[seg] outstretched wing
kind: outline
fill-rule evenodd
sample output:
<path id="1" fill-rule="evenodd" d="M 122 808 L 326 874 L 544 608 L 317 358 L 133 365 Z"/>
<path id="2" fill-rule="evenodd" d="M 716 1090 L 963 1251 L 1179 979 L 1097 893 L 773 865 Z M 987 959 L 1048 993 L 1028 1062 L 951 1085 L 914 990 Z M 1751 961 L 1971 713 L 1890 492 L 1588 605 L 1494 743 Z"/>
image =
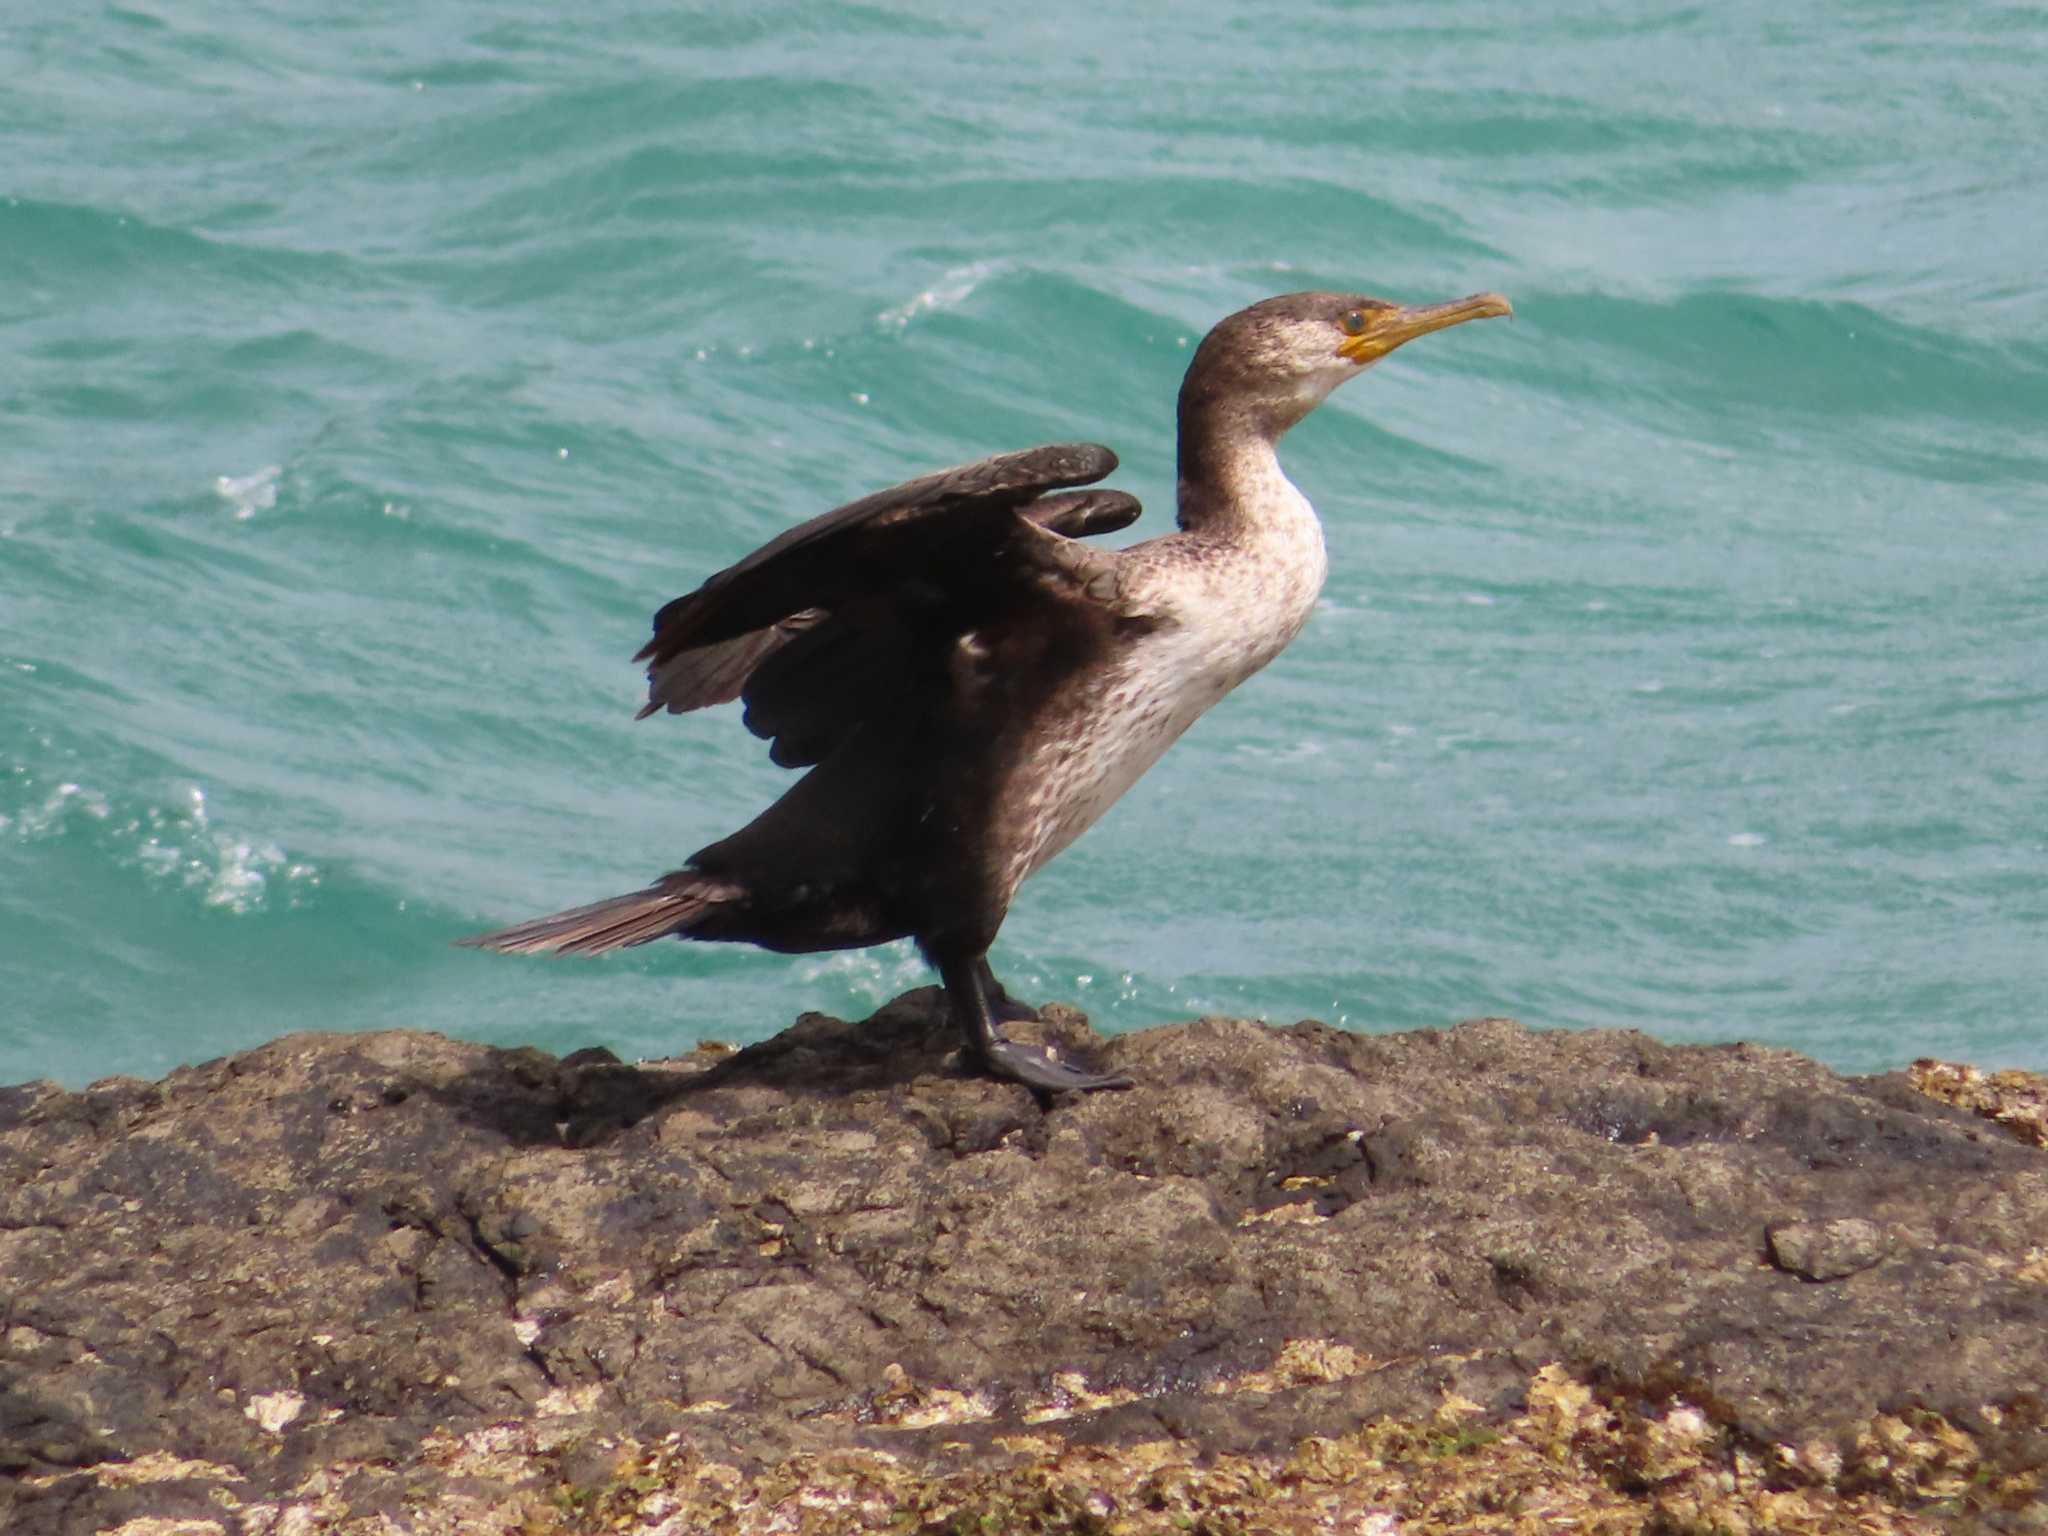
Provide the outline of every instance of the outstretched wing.
<path id="1" fill-rule="evenodd" d="M 635 659 L 648 662 L 649 698 L 641 717 L 665 708 L 678 713 L 743 697 L 749 729 L 773 742 L 773 760 L 791 767 L 817 762 L 859 721 L 870 718 L 951 652 L 951 645 L 992 605 L 1014 604 L 1026 589 L 1101 603 L 1114 600 L 1114 555 L 1072 541 L 1126 527 L 1140 514 L 1139 502 L 1121 491 L 1068 489 L 1098 481 L 1116 468 L 1115 454 L 1097 444 L 1044 446 L 938 472 L 836 509 L 786 532 L 655 615 L 653 637 Z"/>

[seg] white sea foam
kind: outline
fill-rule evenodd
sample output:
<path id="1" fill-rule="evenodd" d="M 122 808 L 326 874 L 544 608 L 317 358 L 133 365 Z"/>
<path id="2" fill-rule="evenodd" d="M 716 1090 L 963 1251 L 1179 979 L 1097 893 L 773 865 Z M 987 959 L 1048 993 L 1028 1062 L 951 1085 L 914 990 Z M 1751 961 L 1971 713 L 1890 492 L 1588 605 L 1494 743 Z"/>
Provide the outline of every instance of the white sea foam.
<path id="1" fill-rule="evenodd" d="M 199 894 L 204 904 L 243 915 L 266 906 L 273 879 L 293 888 L 317 886 L 319 876 L 313 865 L 291 860 L 276 841 L 255 839 L 212 825 L 203 786 L 187 785 L 172 808 L 151 807 L 129 826 L 139 836 L 138 855 L 144 868 Z"/>
<path id="2" fill-rule="evenodd" d="M 1259 742 L 1240 743 L 1235 749 L 1239 755 L 1277 763 L 1291 763 L 1303 761 L 1323 755 L 1327 749 L 1323 742 L 1312 739 L 1302 739 L 1290 743 L 1278 744 Z"/>
<path id="3" fill-rule="evenodd" d="M 105 848 L 114 864 L 141 870 L 149 880 L 169 883 L 197 894 L 202 904 L 242 915 L 265 908 L 280 883 L 286 890 L 286 905 L 296 905 L 301 892 L 319 886 L 319 871 L 312 864 L 292 859 L 277 842 L 214 826 L 202 786 L 187 784 L 168 803 L 120 809 L 99 791 L 68 781 L 55 785 L 36 803 L 12 817 L 0 816 L 0 830 L 25 843 L 80 836 Z"/>
<path id="4" fill-rule="evenodd" d="M 111 814 L 111 808 L 104 795 L 71 782 L 63 782 L 52 788 L 39 804 L 22 812 L 17 821 L 17 835 L 24 840 L 38 839 L 60 830 L 76 814 L 104 822 Z"/>
<path id="5" fill-rule="evenodd" d="M 805 983 L 832 981 L 875 1007 L 908 990 L 934 981 L 934 976 L 910 942 L 901 941 L 865 950 L 835 952 L 805 959 L 797 965 L 797 976 Z"/>
<path id="6" fill-rule="evenodd" d="M 258 512 L 271 510 L 276 504 L 281 467 L 270 465 L 242 477 L 222 475 L 215 479 L 215 493 L 233 506 L 236 520 L 248 520 Z"/>
<path id="7" fill-rule="evenodd" d="M 922 291 L 904 304 L 882 311 L 877 316 L 878 323 L 900 329 L 905 327 L 914 319 L 926 313 L 954 307 L 970 296 L 981 283 L 1002 269 L 1002 262 L 979 261 L 950 269 L 933 286 Z"/>

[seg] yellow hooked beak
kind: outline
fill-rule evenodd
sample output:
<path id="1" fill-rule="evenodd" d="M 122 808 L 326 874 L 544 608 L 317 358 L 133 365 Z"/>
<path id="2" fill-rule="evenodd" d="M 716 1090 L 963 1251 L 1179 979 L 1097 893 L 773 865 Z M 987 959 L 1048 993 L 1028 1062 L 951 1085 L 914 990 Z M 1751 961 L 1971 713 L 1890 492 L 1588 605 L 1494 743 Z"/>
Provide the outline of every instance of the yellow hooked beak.
<path id="1" fill-rule="evenodd" d="M 1366 327 L 1359 334 L 1347 336 L 1338 346 L 1339 355 L 1359 364 L 1371 363 L 1414 338 L 1475 319 L 1513 317 L 1512 304 L 1501 294 L 1486 292 L 1435 305 L 1362 311 Z"/>

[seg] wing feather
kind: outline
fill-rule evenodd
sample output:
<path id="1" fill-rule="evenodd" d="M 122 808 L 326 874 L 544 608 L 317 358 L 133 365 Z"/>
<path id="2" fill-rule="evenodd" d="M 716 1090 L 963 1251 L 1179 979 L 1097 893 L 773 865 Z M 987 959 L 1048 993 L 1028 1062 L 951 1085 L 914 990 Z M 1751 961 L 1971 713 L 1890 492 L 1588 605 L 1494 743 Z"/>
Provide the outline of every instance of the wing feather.
<path id="1" fill-rule="evenodd" d="M 648 662 L 649 697 L 640 714 L 687 711 L 741 697 L 749 730 L 771 741 L 772 760 L 790 768 L 816 763 L 863 721 L 901 720 L 923 692 L 944 686 L 953 643 L 994 607 L 1021 602 L 1102 601 L 1115 583 L 1101 578 L 1117 557 L 1072 542 L 1128 526 L 1141 512 L 1137 499 L 1117 490 L 1067 490 L 1105 477 L 1118 462 L 1111 450 L 1094 444 L 1055 444 L 940 471 L 835 509 L 787 531 L 656 614 L 653 636 L 636 658 Z"/>
<path id="2" fill-rule="evenodd" d="M 727 641 L 681 650 L 649 668 L 649 701 L 637 712 L 640 719 L 664 709 L 677 714 L 738 699 L 749 677 L 771 656 L 830 617 L 822 608 L 801 610 L 761 629 L 749 631 Z"/>

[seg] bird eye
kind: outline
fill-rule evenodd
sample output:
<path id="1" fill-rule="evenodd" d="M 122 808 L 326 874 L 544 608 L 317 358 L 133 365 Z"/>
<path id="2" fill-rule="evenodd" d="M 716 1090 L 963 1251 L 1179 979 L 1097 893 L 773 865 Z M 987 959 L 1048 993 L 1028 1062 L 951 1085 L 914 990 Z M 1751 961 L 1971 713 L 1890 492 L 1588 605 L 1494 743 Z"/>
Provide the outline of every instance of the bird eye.
<path id="1" fill-rule="evenodd" d="M 1354 337 L 1362 335 L 1367 330 L 1367 317 L 1362 310 L 1354 309 L 1344 315 L 1341 324 L 1347 334 Z"/>

